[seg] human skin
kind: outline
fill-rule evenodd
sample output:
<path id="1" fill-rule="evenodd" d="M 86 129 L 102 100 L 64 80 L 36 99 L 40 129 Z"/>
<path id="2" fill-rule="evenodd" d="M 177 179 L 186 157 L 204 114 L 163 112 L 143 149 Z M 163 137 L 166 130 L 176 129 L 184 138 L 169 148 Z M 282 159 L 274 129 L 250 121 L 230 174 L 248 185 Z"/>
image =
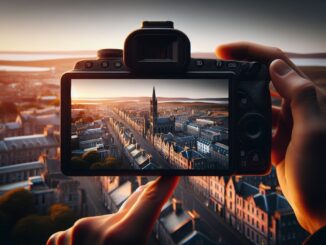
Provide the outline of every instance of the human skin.
<path id="1" fill-rule="evenodd" d="M 326 158 L 326 112 L 325 99 L 326 93 L 322 93 L 289 59 L 280 49 L 250 43 L 240 42 L 220 46 L 216 50 L 217 56 L 222 59 L 249 60 L 259 61 L 269 66 L 270 77 L 276 90 L 282 98 L 282 107 L 273 107 L 272 113 L 274 133 L 272 147 L 272 162 L 276 169 L 279 182 L 283 193 L 292 207 L 301 226 L 312 234 L 322 227 L 326 225 L 326 186 L 325 182 Z M 145 244 L 163 205 L 172 194 L 178 182 L 178 177 L 170 177 L 164 176 L 138 188 L 129 198 L 117 213 L 80 219 L 69 229 L 65 231 L 58 232 L 51 236 L 47 243 L 48 244 Z"/>
<path id="2" fill-rule="evenodd" d="M 145 244 L 156 220 L 160 214 L 161 209 L 164 204 L 172 194 L 178 182 L 179 178 L 175 177 L 164 176 L 139 187 L 127 200 L 121 207 L 117 213 L 106 215 L 83 218 L 79 220 L 68 230 L 58 232 L 52 235 L 47 242 L 47 245 L 66 245 L 76 244 L 80 245 L 99 244 Z"/>
<path id="3" fill-rule="evenodd" d="M 282 106 L 279 108 L 273 106 L 273 122 L 274 132 L 272 143 L 272 162 L 276 169 L 278 180 L 283 193 L 289 202 L 294 211 L 298 221 L 303 228 L 312 234 L 322 227 L 326 225 L 326 185 L 325 181 L 326 167 L 326 126 L 325 93 L 317 86 L 290 61 L 286 54 L 279 49 L 246 42 L 238 42 L 219 46 L 216 50 L 216 55 L 223 59 L 228 59 L 252 61 L 253 60 L 262 62 L 269 66 L 269 71 L 273 86 L 282 98 Z"/>

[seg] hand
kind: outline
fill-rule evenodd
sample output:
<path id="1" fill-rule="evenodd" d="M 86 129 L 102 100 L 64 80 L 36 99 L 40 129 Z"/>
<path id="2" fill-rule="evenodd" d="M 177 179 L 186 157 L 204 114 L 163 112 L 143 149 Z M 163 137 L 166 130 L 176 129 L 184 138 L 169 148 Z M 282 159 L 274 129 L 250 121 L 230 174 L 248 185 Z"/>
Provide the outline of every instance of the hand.
<path id="1" fill-rule="evenodd" d="M 150 182 L 145 185 L 140 187 L 126 200 L 117 213 L 107 215 L 83 218 L 79 220 L 69 229 L 65 231 L 58 232 L 51 236 L 46 245 L 58 244 L 56 245 L 67 244 L 88 244 L 145 244 L 156 220 L 160 214 L 161 209 L 164 204 L 172 194 L 178 182 L 178 177 L 172 177 L 164 176 Z"/>
<path id="2" fill-rule="evenodd" d="M 216 54 L 223 59 L 245 60 L 249 61 L 254 60 L 262 62 L 269 66 L 269 70 L 272 82 L 277 91 L 283 99 L 281 108 L 273 107 L 273 125 L 274 131 L 272 147 L 272 162 L 276 169 L 280 186 L 283 192 L 293 209 L 300 225 L 309 232 L 313 233 L 322 227 L 326 225 L 326 181 L 326 114 L 324 109 L 325 94 L 318 93 L 322 91 L 300 71 L 280 49 L 253 44 L 240 42 L 220 46 L 216 50 Z"/>

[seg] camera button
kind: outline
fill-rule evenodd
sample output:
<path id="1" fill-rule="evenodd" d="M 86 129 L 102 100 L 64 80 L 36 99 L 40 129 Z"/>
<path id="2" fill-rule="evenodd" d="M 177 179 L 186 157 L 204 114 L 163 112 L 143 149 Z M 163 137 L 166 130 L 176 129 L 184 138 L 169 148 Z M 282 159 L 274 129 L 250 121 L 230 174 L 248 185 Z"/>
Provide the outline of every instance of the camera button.
<path id="1" fill-rule="evenodd" d="M 202 67 L 204 65 L 204 61 L 200 59 L 199 59 L 195 61 L 196 66 L 198 67 Z"/>
<path id="2" fill-rule="evenodd" d="M 247 155 L 247 164 L 255 166 L 260 165 L 262 163 L 262 159 L 259 152 L 255 150 L 250 151 Z"/>
<path id="3" fill-rule="evenodd" d="M 115 61 L 114 63 L 114 67 L 117 68 L 121 68 L 122 67 L 122 63 L 119 61 Z"/>
<path id="4" fill-rule="evenodd" d="M 255 144 L 261 142 L 261 141 L 264 137 L 265 126 L 265 122 L 264 118 L 260 114 L 254 113 L 249 113 L 242 117 L 239 123 L 239 128 L 242 140 L 245 142 Z"/>
<path id="5" fill-rule="evenodd" d="M 229 62 L 227 65 L 228 68 L 231 69 L 236 69 L 238 66 L 239 65 L 235 62 Z"/>
<path id="6" fill-rule="evenodd" d="M 109 67 L 109 63 L 107 62 L 102 62 L 101 65 L 102 68 L 108 68 Z"/>
<path id="7" fill-rule="evenodd" d="M 248 97 L 248 96 L 245 92 L 241 91 L 237 91 L 237 105 L 239 109 L 244 110 L 248 110 L 250 109 L 252 104 L 251 101 L 250 97 Z"/>
<path id="8" fill-rule="evenodd" d="M 93 63 L 91 62 L 86 62 L 85 64 L 85 68 L 89 69 L 93 67 Z"/>
<path id="9" fill-rule="evenodd" d="M 222 68 L 223 66 L 223 62 L 221 60 L 217 60 L 216 63 L 216 67 L 218 68 Z"/>

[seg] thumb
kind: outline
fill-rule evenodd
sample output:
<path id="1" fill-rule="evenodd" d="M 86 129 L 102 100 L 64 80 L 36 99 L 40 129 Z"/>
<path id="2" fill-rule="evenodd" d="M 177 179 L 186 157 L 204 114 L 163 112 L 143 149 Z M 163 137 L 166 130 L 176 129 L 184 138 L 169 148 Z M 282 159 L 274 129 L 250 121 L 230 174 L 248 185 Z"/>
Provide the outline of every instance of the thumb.
<path id="1" fill-rule="evenodd" d="M 282 60 L 277 59 L 272 62 L 269 69 L 272 82 L 275 88 L 278 92 L 291 106 L 291 110 L 294 122 L 303 122 L 312 118 L 308 117 L 317 115 L 316 91 L 313 83 L 309 80 L 301 76 L 291 67 L 287 63 Z"/>

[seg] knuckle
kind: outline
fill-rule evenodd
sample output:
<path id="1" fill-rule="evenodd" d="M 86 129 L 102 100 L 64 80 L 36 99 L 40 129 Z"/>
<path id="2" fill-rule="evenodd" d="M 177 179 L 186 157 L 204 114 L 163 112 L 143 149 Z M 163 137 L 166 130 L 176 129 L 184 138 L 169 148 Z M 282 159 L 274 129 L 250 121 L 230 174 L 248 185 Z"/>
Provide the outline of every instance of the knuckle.
<path id="1" fill-rule="evenodd" d="M 58 233 L 56 244 L 60 245 L 62 244 L 66 244 L 67 236 L 66 232 L 59 232 L 59 235 Z"/>
<path id="2" fill-rule="evenodd" d="M 85 234 L 85 232 L 89 232 L 89 230 L 91 227 L 91 221 L 87 218 L 82 218 L 75 222 L 75 223 L 72 228 L 72 236 L 74 240 L 83 234 Z"/>
<path id="3" fill-rule="evenodd" d="M 272 49 L 274 50 L 272 51 L 277 55 L 275 56 L 281 59 L 284 59 L 288 57 L 286 55 L 283 51 L 283 50 L 277 47 L 273 47 Z"/>
<path id="4" fill-rule="evenodd" d="M 298 101 L 302 99 L 306 99 L 308 97 L 314 97 L 316 96 L 316 92 L 315 87 L 310 81 L 306 80 L 304 81 L 303 81 L 302 85 L 296 86 L 293 90 L 293 98 Z"/>
<path id="5" fill-rule="evenodd" d="M 53 234 L 52 234 L 50 238 L 48 240 L 46 244 L 46 245 L 50 245 L 55 244 L 57 234 L 58 234 L 58 232 Z"/>

